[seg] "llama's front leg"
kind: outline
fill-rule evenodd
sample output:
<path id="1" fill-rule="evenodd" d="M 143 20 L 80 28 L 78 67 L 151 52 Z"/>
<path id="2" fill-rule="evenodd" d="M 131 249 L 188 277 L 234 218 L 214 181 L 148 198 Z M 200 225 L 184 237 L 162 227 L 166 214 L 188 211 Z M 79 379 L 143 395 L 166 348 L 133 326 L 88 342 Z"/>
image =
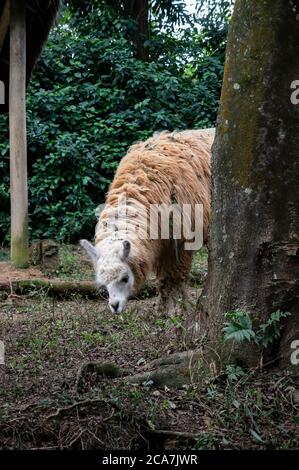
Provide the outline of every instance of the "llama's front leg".
<path id="1" fill-rule="evenodd" d="M 179 284 L 173 282 L 172 278 L 165 278 L 159 280 L 159 294 L 157 308 L 157 313 L 161 315 L 172 316 L 181 314 L 184 307 L 185 297 L 185 283 L 183 282 Z"/>
<path id="2" fill-rule="evenodd" d="M 185 288 L 192 261 L 192 256 L 189 252 L 181 251 L 179 259 L 179 263 L 170 270 L 169 269 L 160 274 L 159 279 L 159 291 L 158 312 L 173 315 L 181 313 L 185 308 L 186 295 Z"/>

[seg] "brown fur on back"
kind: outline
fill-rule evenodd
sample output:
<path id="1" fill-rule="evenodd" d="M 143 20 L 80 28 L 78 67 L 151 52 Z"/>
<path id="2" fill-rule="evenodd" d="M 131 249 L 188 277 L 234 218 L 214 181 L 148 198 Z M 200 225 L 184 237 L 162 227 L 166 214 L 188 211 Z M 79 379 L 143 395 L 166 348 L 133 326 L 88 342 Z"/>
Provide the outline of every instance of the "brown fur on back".
<path id="1" fill-rule="evenodd" d="M 105 228 L 112 211 L 118 205 L 120 196 L 125 196 L 128 200 L 133 201 L 133 207 L 137 208 L 137 212 L 132 211 L 131 222 L 133 231 L 135 226 L 143 223 L 138 214 L 138 203 L 149 209 L 151 204 L 163 204 L 172 205 L 174 201 L 178 204 L 189 204 L 193 207 L 197 204 L 203 204 L 204 241 L 206 240 L 210 218 L 210 207 L 211 177 L 210 168 L 211 148 L 214 137 L 214 129 L 205 130 L 188 130 L 180 132 L 166 132 L 158 133 L 144 142 L 134 144 L 120 163 L 106 197 L 106 206 L 100 217 L 96 232 L 96 244 L 100 244 L 105 238 L 111 236 L 111 232 Z M 142 284 L 146 275 L 151 268 L 157 271 L 162 251 L 165 256 L 165 240 L 134 240 L 132 244 L 131 264 L 137 278 L 137 284 Z"/>

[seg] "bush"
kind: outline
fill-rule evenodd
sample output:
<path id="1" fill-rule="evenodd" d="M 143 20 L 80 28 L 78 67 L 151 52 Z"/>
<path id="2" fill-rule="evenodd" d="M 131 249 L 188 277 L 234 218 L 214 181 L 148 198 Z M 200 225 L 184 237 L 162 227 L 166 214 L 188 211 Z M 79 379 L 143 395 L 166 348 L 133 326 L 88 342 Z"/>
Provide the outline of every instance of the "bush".
<path id="1" fill-rule="evenodd" d="M 155 61 L 143 62 L 134 58 L 131 44 L 124 36 L 121 22 L 102 12 L 101 21 L 85 21 L 76 25 L 68 13 L 63 16 L 60 23 L 53 31 L 36 68 L 27 94 L 28 102 L 27 106 L 30 220 L 30 239 L 53 238 L 63 241 L 73 242 L 82 236 L 92 238 L 94 231 L 96 206 L 104 201 L 105 194 L 119 161 L 133 142 L 146 139 L 156 130 L 213 127 L 216 118 L 223 68 L 223 56 L 203 48 L 202 36 L 187 29 L 178 38 L 161 34 L 151 41 L 151 47 Z M 0 116 L 0 143 L 0 239 L 9 240 L 9 181 L 7 116 Z M 112 20 L 114 25 L 107 37 L 108 25 Z M 188 58 L 182 46 L 188 42 Z"/>

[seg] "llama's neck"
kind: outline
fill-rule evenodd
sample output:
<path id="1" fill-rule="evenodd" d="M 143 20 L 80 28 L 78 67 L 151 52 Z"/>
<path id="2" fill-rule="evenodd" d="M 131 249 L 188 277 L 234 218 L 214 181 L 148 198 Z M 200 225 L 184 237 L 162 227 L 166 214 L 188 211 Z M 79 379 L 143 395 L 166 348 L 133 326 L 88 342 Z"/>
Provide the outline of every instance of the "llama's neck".
<path id="1" fill-rule="evenodd" d="M 113 245 L 114 241 L 125 240 L 131 241 L 131 249 L 129 259 L 129 264 L 135 275 L 137 284 L 142 285 L 147 275 L 152 269 L 154 265 L 156 256 L 155 251 L 156 242 L 149 239 L 147 222 L 148 220 L 148 213 L 145 207 L 136 200 L 124 197 L 118 198 L 117 204 L 107 204 L 101 214 L 96 229 L 95 243 L 100 247 L 103 245 Z"/>
<path id="2" fill-rule="evenodd" d="M 96 229 L 96 244 L 107 238 L 122 240 L 127 239 L 132 242 L 135 240 L 148 240 L 147 222 L 148 216 L 147 208 L 134 199 L 128 198 L 124 195 L 120 195 L 116 200 L 111 203 L 106 204 L 100 216 Z"/>

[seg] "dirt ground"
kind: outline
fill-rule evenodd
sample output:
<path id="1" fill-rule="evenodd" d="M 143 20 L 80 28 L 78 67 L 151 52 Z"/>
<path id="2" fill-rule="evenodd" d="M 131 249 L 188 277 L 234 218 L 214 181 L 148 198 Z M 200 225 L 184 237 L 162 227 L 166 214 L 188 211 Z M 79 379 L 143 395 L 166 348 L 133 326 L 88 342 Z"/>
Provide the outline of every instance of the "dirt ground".
<path id="1" fill-rule="evenodd" d="M 0 282 L 11 282 L 24 279 L 32 279 L 43 278 L 44 276 L 40 269 L 32 266 L 26 270 L 22 269 L 17 269 L 11 266 L 11 264 L 7 261 L 0 261 Z"/>
<path id="2" fill-rule="evenodd" d="M 5 341 L 5 365 L 0 365 L 0 449 L 242 449 L 246 448 L 273 449 L 286 449 L 297 448 L 299 443 L 299 422 L 298 399 L 294 379 L 286 371 L 245 371 L 233 365 L 226 367 L 218 377 L 203 378 L 200 382 L 191 382 L 176 389 L 165 387 L 155 388 L 150 381 L 137 385 L 122 378 L 104 378 L 91 374 L 82 390 L 77 388 L 77 377 L 79 366 L 87 361 L 116 364 L 132 374 L 142 371 L 150 361 L 177 351 L 184 351 L 187 346 L 176 331 L 183 319 L 179 317 L 167 317 L 155 313 L 155 297 L 147 297 L 146 289 L 142 299 L 131 301 L 125 315 L 112 315 L 104 300 L 91 300 L 75 295 L 67 300 L 48 297 L 45 292 L 35 290 L 25 296 L 18 296 L 11 292 L 3 293 L 0 302 L 0 340 Z M 89 278 L 93 272 L 78 255 L 77 249 L 64 247 L 61 256 L 61 264 L 55 276 L 59 278 Z M 188 289 L 189 309 L 194 308 L 206 269 L 206 256 L 201 254 L 195 260 Z M 2 276 L 14 276 L 18 273 L 2 271 Z M 30 274 L 39 276 L 38 270 L 34 268 Z"/>

